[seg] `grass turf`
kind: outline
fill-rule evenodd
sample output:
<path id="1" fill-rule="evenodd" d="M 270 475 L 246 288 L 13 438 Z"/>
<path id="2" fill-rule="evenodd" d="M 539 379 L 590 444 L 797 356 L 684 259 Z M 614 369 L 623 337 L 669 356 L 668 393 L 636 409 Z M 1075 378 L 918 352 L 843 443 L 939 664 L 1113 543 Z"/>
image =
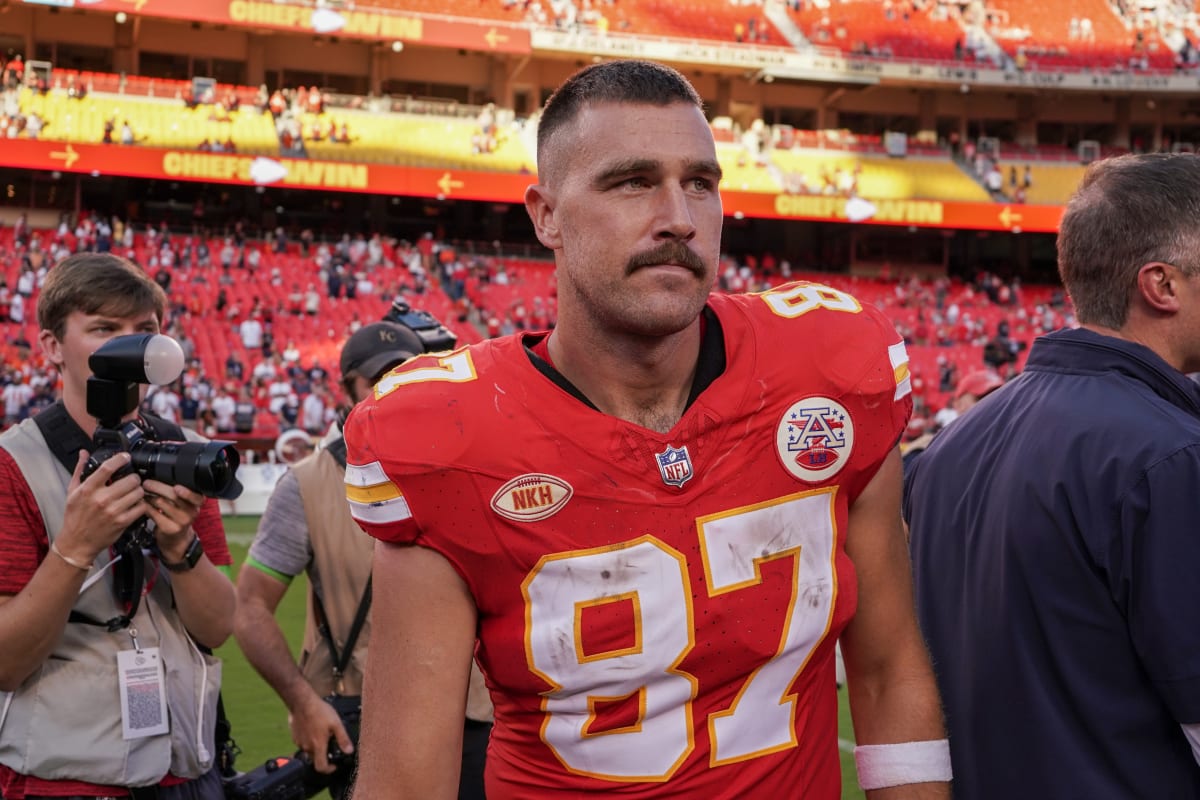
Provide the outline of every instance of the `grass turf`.
<path id="1" fill-rule="evenodd" d="M 296 750 L 288 732 L 286 707 L 246 661 L 232 637 L 217 653 L 224 662 L 223 693 L 225 707 L 232 724 L 234 737 L 242 751 L 237 760 L 238 769 L 246 772 L 272 757 L 291 754 Z M 276 615 L 294 653 L 298 654 L 304 627 L 306 579 L 298 575 L 285 595 Z M 225 525 L 236 572 L 244 562 L 249 543 L 256 528 L 258 517 L 225 517 Z M 858 786 L 852 756 L 845 746 L 840 750 L 843 779 L 843 800 L 862 800 L 865 796 Z M 853 743 L 845 689 L 838 692 L 840 713 L 839 735 L 842 743 Z M 328 798 L 328 793 L 322 793 L 319 798 Z"/>

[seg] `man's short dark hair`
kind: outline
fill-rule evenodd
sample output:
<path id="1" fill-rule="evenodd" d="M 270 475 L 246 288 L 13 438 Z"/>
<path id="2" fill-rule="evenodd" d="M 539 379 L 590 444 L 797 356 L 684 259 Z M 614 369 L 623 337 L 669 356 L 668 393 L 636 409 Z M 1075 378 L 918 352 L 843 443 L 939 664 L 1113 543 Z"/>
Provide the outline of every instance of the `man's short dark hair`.
<path id="1" fill-rule="evenodd" d="M 37 315 L 40 328 L 51 331 L 55 338 L 61 341 L 64 335 L 67 317 L 76 310 L 86 314 L 104 314 L 120 318 L 153 310 L 161 325 L 165 313 L 166 297 L 161 287 L 132 262 L 110 253 L 88 253 L 69 256 L 50 269 L 38 298 Z"/>
<path id="2" fill-rule="evenodd" d="M 1138 273 L 1143 265 L 1153 262 L 1169 263 L 1192 275 L 1200 270 L 1200 158 L 1190 154 L 1122 155 L 1092 164 L 1066 207 L 1057 241 L 1059 274 L 1074 303 L 1079 322 L 1117 330 L 1125 324 Z"/>
<path id="3" fill-rule="evenodd" d="M 703 101 L 686 77 L 672 67 L 648 61 L 633 60 L 605 62 L 588 66 L 569 77 L 547 100 L 538 123 L 537 141 L 539 174 L 544 171 L 543 153 L 549 152 L 548 146 L 555 132 L 572 121 L 586 105 L 600 103 L 633 103 L 662 106 L 678 103 L 687 103 L 703 109 Z"/>

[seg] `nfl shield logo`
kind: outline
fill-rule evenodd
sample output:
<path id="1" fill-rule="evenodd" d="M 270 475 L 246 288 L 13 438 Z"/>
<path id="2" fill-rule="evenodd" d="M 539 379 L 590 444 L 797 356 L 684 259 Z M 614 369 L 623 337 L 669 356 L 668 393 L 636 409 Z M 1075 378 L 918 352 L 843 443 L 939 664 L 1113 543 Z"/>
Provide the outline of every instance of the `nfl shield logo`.
<path id="1" fill-rule="evenodd" d="M 655 454 L 662 479 L 668 485 L 682 487 L 684 483 L 693 477 L 692 465 L 687 447 L 677 448 L 668 445 L 664 452 Z"/>

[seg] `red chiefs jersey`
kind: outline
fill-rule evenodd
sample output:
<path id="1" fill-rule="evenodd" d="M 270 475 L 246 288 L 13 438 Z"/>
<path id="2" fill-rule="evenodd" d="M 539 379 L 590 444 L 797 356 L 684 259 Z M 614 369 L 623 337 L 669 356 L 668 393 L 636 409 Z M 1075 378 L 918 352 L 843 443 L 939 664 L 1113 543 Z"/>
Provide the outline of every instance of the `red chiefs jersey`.
<path id="1" fill-rule="evenodd" d="M 601 794 L 632 798 L 839 798 L 841 789 L 834 668 L 834 641 L 856 609 L 856 576 L 845 550 L 847 511 L 898 440 L 912 409 L 904 348 L 890 321 L 841 291 L 804 282 L 753 295 L 713 295 L 708 303 L 724 337 L 726 368 L 693 402 L 673 430 L 663 435 L 598 412 L 536 369 L 520 337 L 509 337 L 410 361 L 381 379 L 374 400 L 358 405 L 344 428 L 348 447 L 347 492 L 354 515 L 368 532 L 382 540 L 427 546 L 447 557 L 471 589 L 480 617 L 477 655 L 495 702 L 496 723 L 488 756 L 487 793 L 494 800 Z"/>

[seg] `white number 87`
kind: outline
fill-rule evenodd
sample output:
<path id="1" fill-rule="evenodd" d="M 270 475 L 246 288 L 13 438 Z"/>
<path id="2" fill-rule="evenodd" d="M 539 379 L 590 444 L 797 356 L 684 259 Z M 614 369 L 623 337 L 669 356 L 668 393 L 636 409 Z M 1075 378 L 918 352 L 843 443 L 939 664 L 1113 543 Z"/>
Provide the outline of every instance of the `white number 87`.
<path id="1" fill-rule="evenodd" d="M 688 565 L 680 552 L 648 534 L 616 546 L 546 556 L 522 583 L 526 601 L 526 651 L 529 668 L 555 688 L 545 694 L 542 738 L 569 772 L 615 781 L 667 781 L 695 748 L 692 703 L 699 687 L 695 678 L 677 668 L 696 643 Z M 792 558 L 792 586 L 777 654 L 752 670 L 730 707 L 710 715 L 707 723 L 712 745 L 711 765 L 744 760 L 796 746 L 795 698 L 788 690 L 829 629 L 836 592 L 834 560 L 834 490 L 824 488 L 700 518 L 696 521 L 709 597 L 713 597 L 761 583 L 760 563 L 779 558 Z M 585 653 L 580 622 L 584 609 L 609 602 L 631 602 L 634 629 L 631 645 L 609 652 Z M 597 706 L 606 701 L 626 701 L 638 710 L 635 723 L 611 730 L 592 732 Z M 806 605 L 803 613 L 795 613 L 798 600 Z"/>

